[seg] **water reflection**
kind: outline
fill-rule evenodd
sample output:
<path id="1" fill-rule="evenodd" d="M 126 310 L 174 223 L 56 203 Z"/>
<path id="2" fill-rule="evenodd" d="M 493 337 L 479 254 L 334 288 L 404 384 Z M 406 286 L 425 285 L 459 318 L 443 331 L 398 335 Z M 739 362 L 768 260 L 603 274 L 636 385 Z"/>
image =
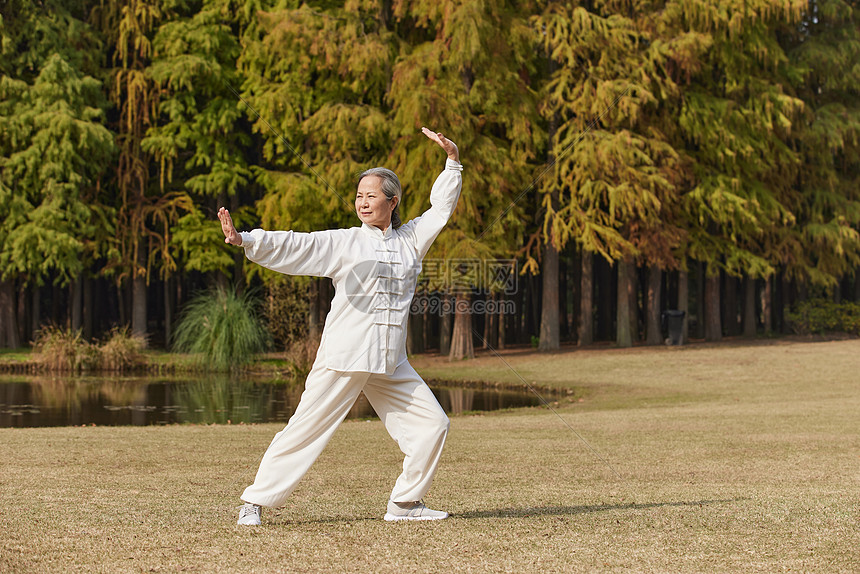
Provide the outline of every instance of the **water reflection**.
<path id="1" fill-rule="evenodd" d="M 303 387 L 303 381 L 295 382 L 243 379 L 222 375 L 215 375 L 200 379 L 153 377 L 118 378 L 30 376 L 13 376 L 0 378 L 0 427 L 34 427 L 80 425 L 150 425 L 180 423 L 209 424 L 279 422 L 287 422 L 299 400 Z M 470 411 L 482 411 L 537 405 L 540 401 L 531 393 L 512 390 L 474 389 L 430 385 L 446 412 L 457 414 Z M 348 418 L 362 418 L 376 416 L 362 394 L 349 413 Z"/>

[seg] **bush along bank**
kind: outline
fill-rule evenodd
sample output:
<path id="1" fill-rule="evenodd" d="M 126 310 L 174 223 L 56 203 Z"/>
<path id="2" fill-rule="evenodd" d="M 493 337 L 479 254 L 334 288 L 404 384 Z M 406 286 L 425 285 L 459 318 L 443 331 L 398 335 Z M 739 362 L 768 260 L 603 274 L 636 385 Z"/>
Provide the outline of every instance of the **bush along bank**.
<path id="1" fill-rule="evenodd" d="M 823 299 L 814 299 L 800 302 L 792 312 L 788 313 L 786 318 L 793 331 L 801 335 L 825 335 L 839 333 L 844 333 L 860 337 L 860 304 L 851 302 L 836 303 L 832 301 Z"/>

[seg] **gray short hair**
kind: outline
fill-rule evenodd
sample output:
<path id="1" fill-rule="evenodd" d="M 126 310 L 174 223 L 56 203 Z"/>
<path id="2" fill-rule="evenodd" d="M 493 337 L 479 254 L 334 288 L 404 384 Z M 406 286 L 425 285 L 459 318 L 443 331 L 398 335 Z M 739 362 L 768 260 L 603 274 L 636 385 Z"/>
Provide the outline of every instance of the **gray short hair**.
<path id="1" fill-rule="evenodd" d="M 358 178 L 358 184 L 364 177 L 371 176 L 375 176 L 381 179 L 381 189 L 385 196 L 390 200 L 397 196 L 398 202 L 392 213 L 391 220 L 391 224 L 394 229 L 399 228 L 402 224 L 399 214 L 399 209 L 402 198 L 402 188 L 398 176 L 392 171 L 383 167 L 375 167 L 367 170 L 361 173 Z"/>

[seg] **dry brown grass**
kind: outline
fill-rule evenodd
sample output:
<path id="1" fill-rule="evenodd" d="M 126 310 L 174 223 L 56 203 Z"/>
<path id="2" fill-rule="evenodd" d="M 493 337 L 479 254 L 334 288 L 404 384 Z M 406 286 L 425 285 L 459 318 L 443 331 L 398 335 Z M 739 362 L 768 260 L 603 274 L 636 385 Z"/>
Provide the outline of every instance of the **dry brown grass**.
<path id="1" fill-rule="evenodd" d="M 541 356 L 509 354 L 505 359 L 531 383 L 586 387 L 585 402 L 560 403 L 557 413 L 622 475 L 619 480 L 553 412 L 539 408 L 454 418 L 441 469 L 427 503 L 452 511 L 452 518 L 438 523 L 390 524 L 381 520 L 387 493 L 399 471 L 400 454 L 378 421 L 345 423 L 284 509 L 265 512 L 262 528 L 235 527 L 235 506 L 277 426 L 183 426 L 132 428 L 3 429 L 0 433 L 0 572 L 137 572 L 186 571 L 287 572 L 356 571 L 405 572 L 579 572 L 602 571 L 673 572 L 856 572 L 860 567 L 860 500 L 860 437 L 858 433 L 860 340 L 829 343 L 592 351 Z M 419 370 L 441 377 L 510 379 L 508 367 L 498 368 L 490 358 L 450 366 L 432 358 L 418 358 Z"/>

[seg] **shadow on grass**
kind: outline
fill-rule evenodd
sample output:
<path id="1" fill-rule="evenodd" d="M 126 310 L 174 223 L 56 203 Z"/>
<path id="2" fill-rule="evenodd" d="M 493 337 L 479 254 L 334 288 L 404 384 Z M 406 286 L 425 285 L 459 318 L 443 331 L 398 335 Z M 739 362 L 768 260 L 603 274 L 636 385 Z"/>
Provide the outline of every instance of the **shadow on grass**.
<path id="1" fill-rule="evenodd" d="M 461 513 L 451 514 L 451 518 L 479 519 L 484 518 L 523 518 L 535 516 L 558 515 L 574 515 L 621 510 L 644 510 L 667 507 L 702 507 L 706 505 L 731 503 L 750 499 L 746 498 L 735 498 L 733 499 L 724 499 L 693 501 L 638 503 L 570 506 L 555 506 L 516 508 L 509 508 L 489 510 L 479 510 Z"/>
<path id="2" fill-rule="evenodd" d="M 640 503 L 590 505 L 574 506 L 553 506 L 497 509 L 491 510 L 479 510 L 467 512 L 450 514 L 450 519 L 514 518 L 523 518 L 547 516 L 577 515 L 622 510 L 645 510 L 668 507 L 703 507 L 707 505 L 725 504 L 748 500 L 749 498 L 741 498 L 691 501 Z M 329 524 L 377 521 L 381 519 L 379 515 L 348 518 L 337 517 L 303 520 L 291 520 L 283 518 L 280 512 L 275 511 L 268 521 L 273 525 Z"/>

